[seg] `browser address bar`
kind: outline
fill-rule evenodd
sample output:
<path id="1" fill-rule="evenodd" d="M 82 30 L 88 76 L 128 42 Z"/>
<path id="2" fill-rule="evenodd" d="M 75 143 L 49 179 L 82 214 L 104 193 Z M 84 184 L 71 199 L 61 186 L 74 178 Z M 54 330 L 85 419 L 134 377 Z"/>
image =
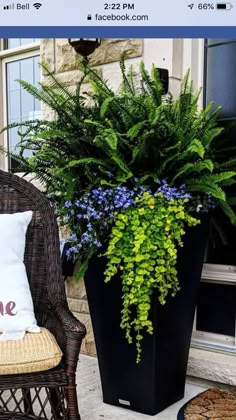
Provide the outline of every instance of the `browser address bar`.
<path id="1" fill-rule="evenodd" d="M 119 2 L 92 0 L 80 1 L 82 0 L 69 0 L 65 1 L 51 0 L 46 0 L 26 2 L 23 1 L 15 2 L 11 0 L 0 0 L 0 26 L 20 26 L 24 27 L 31 26 L 58 26 L 103 27 L 136 26 L 140 27 L 167 26 L 235 26 L 236 18 L 236 8 L 232 2 L 199 2 L 170 0 L 166 1 L 150 0 L 146 1 L 140 0 Z"/>

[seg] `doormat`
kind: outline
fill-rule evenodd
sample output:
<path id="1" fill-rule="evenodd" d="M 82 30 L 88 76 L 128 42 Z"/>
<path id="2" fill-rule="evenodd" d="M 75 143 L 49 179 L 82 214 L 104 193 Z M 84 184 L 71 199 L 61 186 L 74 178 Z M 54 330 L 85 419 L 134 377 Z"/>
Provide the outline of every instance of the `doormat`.
<path id="1" fill-rule="evenodd" d="M 206 391 L 197 396 L 184 405 L 181 409 L 178 414 L 177 420 L 236 420 L 236 391 L 228 391 L 216 388 L 214 388 Z"/>

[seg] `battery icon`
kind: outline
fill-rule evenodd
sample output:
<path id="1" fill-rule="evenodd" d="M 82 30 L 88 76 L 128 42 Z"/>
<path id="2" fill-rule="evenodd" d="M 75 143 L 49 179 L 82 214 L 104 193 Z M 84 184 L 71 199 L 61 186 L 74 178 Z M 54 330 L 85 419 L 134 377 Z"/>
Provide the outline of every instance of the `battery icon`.
<path id="1" fill-rule="evenodd" d="M 225 3 L 217 3 L 216 6 L 217 10 L 232 10 L 230 9 L 234 6 L 230 3 L 229 2 Z"/>

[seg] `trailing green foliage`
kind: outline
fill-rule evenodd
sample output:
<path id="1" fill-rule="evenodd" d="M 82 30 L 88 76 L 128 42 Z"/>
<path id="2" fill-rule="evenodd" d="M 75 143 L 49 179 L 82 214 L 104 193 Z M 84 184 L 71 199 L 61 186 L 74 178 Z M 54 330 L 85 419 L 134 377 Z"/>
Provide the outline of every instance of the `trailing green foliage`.
<path id="1" fill-rule="evenodd" d="M 124 214 L 118 212 L 112 229 L 106 254 L 108 262 L 105 274 L 105 282 L 110 281 L 112 277 L 121 271 L 122 287 L 122 311 L 121 328 L 125 330 L 128 343 L 136 342 L 137 354 L 137 363 L 141 358 L 141 343 L 144 331 L 152 334 L 153 326 L 149 316 L 153 291 L 157 289 L 156 297 L 163 306 L 169 293 L 174 297 L 179 288 L 178 276 L 176 268 L 177 256 L 177 247 L 183 245 L 182 238 L 185 233 L 186 225 L 193 226 L 200 222 L 195 218 L 191 217 L 186 209 L 187 199 L 178 199 L 166 200 L 161 192 L 155 197 L 146 192 L 141 198 L 137 199 L 137 206 L 128 209 Z"/>

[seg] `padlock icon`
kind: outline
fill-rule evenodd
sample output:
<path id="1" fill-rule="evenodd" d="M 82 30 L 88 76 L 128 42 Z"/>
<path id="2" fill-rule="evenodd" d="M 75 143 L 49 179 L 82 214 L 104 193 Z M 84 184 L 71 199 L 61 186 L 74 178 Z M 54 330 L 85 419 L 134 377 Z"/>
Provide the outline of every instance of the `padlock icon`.
<path id="1" fill-rule="evenodd" d="M 92 20 L 92 18 L 91 14 L 88 14 L 87 19 L 88 20 Z"/>

